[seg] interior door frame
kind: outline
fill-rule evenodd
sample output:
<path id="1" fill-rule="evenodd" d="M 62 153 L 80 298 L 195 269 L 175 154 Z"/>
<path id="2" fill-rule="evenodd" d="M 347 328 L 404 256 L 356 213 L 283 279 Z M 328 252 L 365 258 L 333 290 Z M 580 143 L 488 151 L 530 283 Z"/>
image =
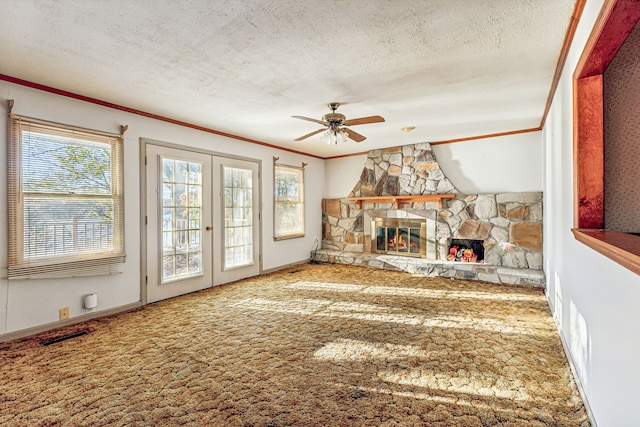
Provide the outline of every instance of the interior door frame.
<path id="1" fill-rule="evenodd" d="M 258 268 L 259 274 L 263 274 L 263 256 L 262 201 L 262 160 L 258 159 L 218 152 L 197 147 L 188 146 L 156 140 L 148 138 L 140 137 L 140 161 L 139 165 L 140 187 L 140 300 L 142 305 L 148 304 L 147 297 L 147 282 L 148 272 L 147 257 L 148 253 L 147 246 L 147 221 L 146 217 L 147 211 L 147 184 L 146 173 L 147 161 L 146 154 L 148 145 L 154 145 L 156 146 L 205 154 L 210 156 L 256 163 L 258 168 L 257 199 L 259 220 L 257 225 L 258 229 Z M 214 276 L 214 287 L 216 282 Z M 213 209 L 217 209 L 214 204 Z"/>

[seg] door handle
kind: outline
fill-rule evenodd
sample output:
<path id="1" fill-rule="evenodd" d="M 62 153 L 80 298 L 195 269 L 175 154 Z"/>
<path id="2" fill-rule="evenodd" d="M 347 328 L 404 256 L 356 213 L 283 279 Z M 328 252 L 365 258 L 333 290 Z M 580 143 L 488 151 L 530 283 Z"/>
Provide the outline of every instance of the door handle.
<path id="1" fill-rule="evenodd" d="M 209 231 L 213 230 L 212 229 L 212 227 L 210 226 L 206 226 L 206 230 Z"/>

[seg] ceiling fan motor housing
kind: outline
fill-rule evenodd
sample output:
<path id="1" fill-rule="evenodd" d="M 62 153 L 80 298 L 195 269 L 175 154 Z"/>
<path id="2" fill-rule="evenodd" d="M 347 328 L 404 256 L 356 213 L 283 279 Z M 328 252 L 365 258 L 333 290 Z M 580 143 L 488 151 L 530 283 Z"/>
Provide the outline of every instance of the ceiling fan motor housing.
<path id="1" fill-rule="evenodd" d="M 346 116 L 342 114 L 333 112 L 334 113 L 328 113 L 324 115 L 323 114 L 322 121 L 328 126 L 339 126 L 343 125 L 344 121 L 346 120 Z"/>

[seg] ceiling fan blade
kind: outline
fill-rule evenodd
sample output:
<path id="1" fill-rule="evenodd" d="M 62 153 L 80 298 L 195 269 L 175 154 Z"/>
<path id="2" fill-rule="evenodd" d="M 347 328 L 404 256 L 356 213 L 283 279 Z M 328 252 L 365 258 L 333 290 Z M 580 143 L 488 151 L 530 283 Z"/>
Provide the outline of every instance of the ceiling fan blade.
<path id="1" fill-rule="evenodd" d="M 298 138 L 293 141 L 300 141 L 305 139 L 309 137 L 319 133 L 325 131 L 325 129 L 321 129 L 314 131 Z"/>
<path id="2" fill-rule="evenodd" d="M 323 121 L 315 119 L 302 116 L 292 116 L 290 117 L 299 119 L 313 122 L 324 125 L 325 124 Z"/>
<path id="3" fill-rule="evenodd" d="M 347 128 L 342 128 L 342 130 L 346 132 L 351 139 L 357 142 L 360 142 L 366 139 L 366 137 L 362 135 Z"/>
<path id="4" fill-rule="evenodd" d="M 347 120 L 345 121 L 345 125 L 351 126 L 354 125 L 366 124 L 373 123 L 384 122 L 385 120 L 383 117 L 379 116 L 368 116 L 370 117 L 365 117 Z"/>

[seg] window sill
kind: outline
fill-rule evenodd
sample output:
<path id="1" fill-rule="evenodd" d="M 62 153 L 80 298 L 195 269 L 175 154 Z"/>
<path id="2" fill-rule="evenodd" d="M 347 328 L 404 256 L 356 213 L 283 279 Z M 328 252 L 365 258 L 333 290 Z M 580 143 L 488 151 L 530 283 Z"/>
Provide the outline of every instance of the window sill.
<path id="1" fill-rule="evenodd" d="M 626 233 L 611 230 L 589 229 L 572 229 L 574 236 L 577 240 L 635 273 L 640 275 L 640 237 Z"/>
<path id="2" fill-rule="evenodd" d="M 294 234 L 286 234 L 276 235 L 273 237 L 274 241 L 278 241 L 292 239 L 305 237 L 305 233 L 296 233 Z"/>

